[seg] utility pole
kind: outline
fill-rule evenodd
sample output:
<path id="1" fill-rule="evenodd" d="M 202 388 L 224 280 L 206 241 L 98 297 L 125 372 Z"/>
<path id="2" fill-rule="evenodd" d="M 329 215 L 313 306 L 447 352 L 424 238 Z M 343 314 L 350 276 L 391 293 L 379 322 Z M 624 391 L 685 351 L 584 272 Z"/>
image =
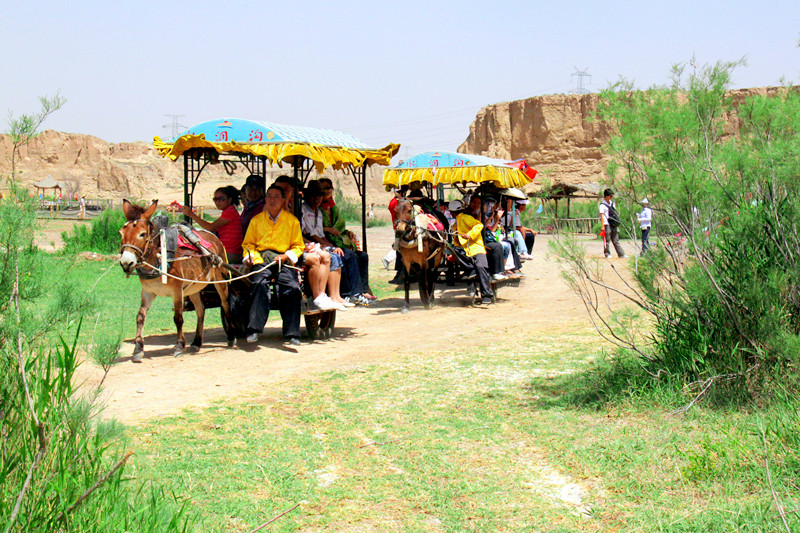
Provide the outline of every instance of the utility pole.
<path id="1" fill-rule="evenodd" d="M 589 78 L 589 83 L 591 83 L 591 75 L 586 71 L 589 69 L 580 70 L 575 66 L 575 72 L 571 76 L 571 80 L 577 77 L 578 79 L 576 88 L 571 92 L 577 94 L 584 94 L 588 93 L 588 89 L 584 88 L 584 78 Z"/>
<path id="2" fill-rule="evenodd" d="M 178 119 L 186 115 L 177 115 L 167 114 L 164 116 L 171 117 L 171 123 L 163 125 L 162 127 L 170 129 L 171 133 L 170 138 L 175 138 L 182 130 L 188 127 L 180 124 Z"/>

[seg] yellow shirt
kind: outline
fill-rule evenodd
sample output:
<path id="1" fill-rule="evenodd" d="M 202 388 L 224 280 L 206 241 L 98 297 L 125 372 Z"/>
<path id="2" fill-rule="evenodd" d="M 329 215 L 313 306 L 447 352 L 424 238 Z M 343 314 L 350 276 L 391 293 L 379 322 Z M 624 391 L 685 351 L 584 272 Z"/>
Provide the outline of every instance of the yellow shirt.
<path id="1" fill-rule="evenodd" d="M 456 235 L 456 242 L 459 246 L 463 247 L 466 253 L 469 257 L 486 252 L 482 236 L 482 231 L 484 226 L 481 222 L 470 215 L 465 213 L 460 213 L 456 219 L 456 232 L 463 234 L 467 234 L 467 239 Z"/>
<path id="2" fill-rule="evenodd" d="M 242 243 L 243 252 L 245 256 L 250 253 L 254 256 L 253 264 L 259 264 L 264 261 L 259 254 L 253 252 L 268 250 L 272 250 L 282 253 L 286 253 L 292 263 L 296 263 L 303 252 L 305 246 L 302 235 L 300 223 L 296 217 L 283 209 L 274 222 L 266 209 L 253 217 L 248 226 L 246 234 Z"/>

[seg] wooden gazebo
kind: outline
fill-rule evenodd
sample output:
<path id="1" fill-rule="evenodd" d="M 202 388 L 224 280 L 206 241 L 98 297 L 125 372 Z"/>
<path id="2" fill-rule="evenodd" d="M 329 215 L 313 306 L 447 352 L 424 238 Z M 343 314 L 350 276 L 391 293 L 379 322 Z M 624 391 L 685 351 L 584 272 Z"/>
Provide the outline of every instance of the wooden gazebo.
<path id="1" fill-rule="evenodd" d="M 57 182 L 48 175 L 48 177 L 41 181 L 33 184 L 36 189 L 36 195 L 39 196 L 44 197 L 45 191 L 49 189 L 54 189 L 54 197 L 60 198 L 62 193 L 63 186 Z"/>
<path id="2" fill-rule="evenodd" d="M 542 200 L 554 200 L 556 207 L 556 213 L 558 213 L 558 201 L 565 198 L 567 202 L 567 209 L 566 218 L 570 218 L 570 204 L 572 199 L 600 199 L 600 186 L 595 183 L 581 183 L 577 184 L 561 183 L 555 183 L 550 188 L 547 196 Z"/>

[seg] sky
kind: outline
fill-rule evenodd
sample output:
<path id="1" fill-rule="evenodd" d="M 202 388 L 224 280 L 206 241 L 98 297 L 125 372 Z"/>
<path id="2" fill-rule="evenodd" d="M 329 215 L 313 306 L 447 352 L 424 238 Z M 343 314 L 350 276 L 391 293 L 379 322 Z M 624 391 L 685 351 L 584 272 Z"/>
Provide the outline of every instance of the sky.
<path id="1" fill-rule="evenodd" d="M 93 135 L 110 142 L 143 141 L 172 136 L 173 114 L 186 127 L 217 118 L 240 118 L 345 131 L 378 148 L 392 142 L 402 144 L 400 158 L 430 150 L 454 150 L 467 138 L 470 124 L 483 106 L 540 95 L 575 92 L 580 78 L 588 92 L 597 92 L 622 77 L 642 88 L 668 83 L 672 64 L 692 61 L 699 65 L 746 58 L 747 64 L 734 70 L 732 89 L 800 82 L 800 2 L 674 0 L 670 2 L 637 1 L 429 1 L 382 2 L 378 0 L 222 2 L 83 1 L 47 2 L 34 0 L 6 5 L 0 24 L 3 49 L 0 59 L 0 111 L 5 111 L 2 131 L 8 131 L 8 116 L 39 111 L 39 96 L 61 94 L 67 101 L 63 108 L 48 118 L 43 128 Z M 574 76 L 580 70 L 592 77 Z"/>

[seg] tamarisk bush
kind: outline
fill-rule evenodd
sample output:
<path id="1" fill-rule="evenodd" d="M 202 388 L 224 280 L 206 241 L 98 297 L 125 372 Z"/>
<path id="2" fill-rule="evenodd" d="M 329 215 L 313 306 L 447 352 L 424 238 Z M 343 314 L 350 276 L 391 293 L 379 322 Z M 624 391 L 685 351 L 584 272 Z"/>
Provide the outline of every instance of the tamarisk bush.
<path id="1" fill-rule="evenodd" d="M 654 213 L 653 235 L 658 243 L 636 263 L 636 283 L 617 290 L 627 298 L 648 327 L 634 334 L 631 318 L 609 313 L 597 291 L 609 290 L 599 268 L 566 240 L 555 245 L 557 254 L 567 263 L 567 279 L 582 296 L 603 333 L 635 355 L 651 379 L 689 387 L 700 396 L 711 390 L 727 400 L 760 398 L 778 386 L 795 391 L 798 384 L 797 364 L 800 348 L 800 94 L 791 86 L 745 98 L 727 90 L 732 72 L 741 62 L 723 62 L 701 68 L 674 66 L 672 86 L 635 91 L 629 83 L 622 81 L 602 93 L 596 118 L 610 123 L 617 132 L 606 147 L 614 159 L 608 172 L 619 202 L 634 204 L 647 196 Z"/>

